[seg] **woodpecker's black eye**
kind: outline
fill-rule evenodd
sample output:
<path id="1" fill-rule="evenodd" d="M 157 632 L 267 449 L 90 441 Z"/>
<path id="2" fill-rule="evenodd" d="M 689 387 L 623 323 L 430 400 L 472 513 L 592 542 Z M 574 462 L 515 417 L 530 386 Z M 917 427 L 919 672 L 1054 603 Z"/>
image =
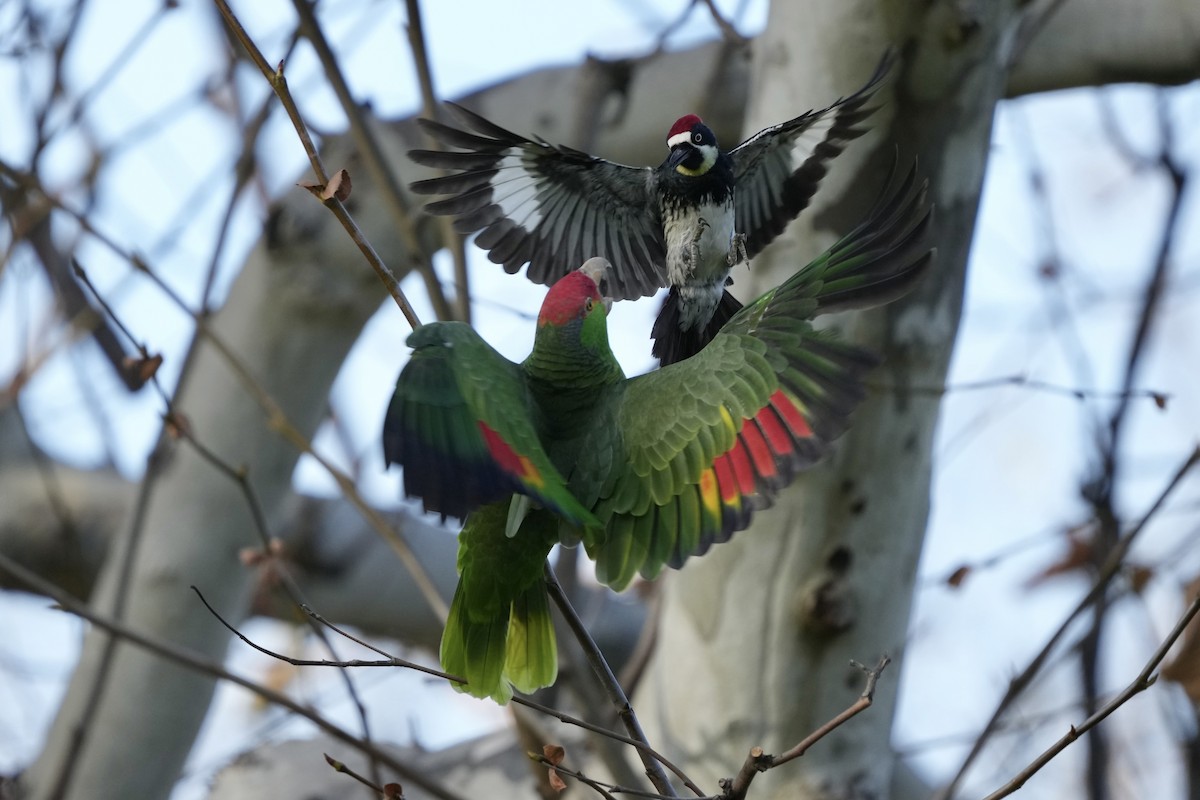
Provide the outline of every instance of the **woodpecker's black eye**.
<path id="1" fill-rule="evenodd" d="M 700 144 L 704 138 L 700 132 L 696 132 L 692 134 L 692 139 L 695 144 Z"/>

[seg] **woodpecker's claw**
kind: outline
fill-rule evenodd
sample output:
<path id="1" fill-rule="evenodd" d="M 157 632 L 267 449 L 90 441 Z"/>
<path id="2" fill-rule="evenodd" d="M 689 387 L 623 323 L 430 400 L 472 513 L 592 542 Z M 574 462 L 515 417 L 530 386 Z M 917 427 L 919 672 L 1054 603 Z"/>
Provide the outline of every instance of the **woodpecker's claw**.
<path id="1" fill-rule="evenodd" d="M 699 245 L 704 233 L 711 225 L 702 217 L 697 220 L 695 232 L 689 245 L 690 265 L 692 274 L 694 274 L 700 262 Z"/>
<path id="2" fill-rule="evenodd" d="M 727 264 L 731 268 L 749 260 L 745 244 L 746 235 L 743 233 L 734 233 L 731 238 L 730 249 L 727 255 Z"/>

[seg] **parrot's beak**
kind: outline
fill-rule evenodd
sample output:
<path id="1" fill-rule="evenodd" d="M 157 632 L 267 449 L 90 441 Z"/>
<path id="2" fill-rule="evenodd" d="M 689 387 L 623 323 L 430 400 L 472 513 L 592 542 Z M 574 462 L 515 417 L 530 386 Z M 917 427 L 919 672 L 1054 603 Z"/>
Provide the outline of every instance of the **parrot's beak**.
<path id="1" fill-rule="evenodd" d="M 609 297 L 602 297 L 602 303 L 605 309 L 606 315 L 610 313 L 612 308 L 613 302 L 613 298 Z"/>
<path id="2" fill-rule="evenodd" d="M 611 264 L 605 259 L 601 257 L 593 257 L 584 262 L 579 271 L 586 275 L 594 281 L 599 288 L 611 268 Z"/>

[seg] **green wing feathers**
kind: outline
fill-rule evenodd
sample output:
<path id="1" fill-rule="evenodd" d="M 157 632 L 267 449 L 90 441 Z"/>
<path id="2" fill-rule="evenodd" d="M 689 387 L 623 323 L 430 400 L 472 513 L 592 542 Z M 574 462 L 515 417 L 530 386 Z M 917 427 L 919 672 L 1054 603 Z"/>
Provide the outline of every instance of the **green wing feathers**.
<path id="1" fill-rule="evenodd" d="M 504 536 L 509 504 L 504 501 L 484 506 L 468 516 L 459 537 L 459 579 L 441 642 L 440 655 L 443 670 L 468 681 L 455 687 L 477 697 L 490 697 L 503 704 L 511 698 L 513 687 L 527 693 L 552 684 L 557 676 L 557 653 L 554 631 L 542 574 L 543 564 L 558 536 L 558 518 L 542 509 L 530 512 L 514 537 Z"/>
<path id="2" fill-rule="evenodd" d="M 896 191 L 885 193 L 866 220 L 777 290 L 786 291 L 789 284 L 795 284 L 790 291 L 815 298 L 818 304 L 817 314 L 872 307 L 890 302 L 906 294 L 924 273 L 934 254 L 924 241 L 932 218 L 932 207 L 927 204 L 927 181 L 918 180 L 915 162 Z M 886 184 L 891 185 L 896 165 Z"/>
<path id="3" fill-rule="evenodd" d="M 543 448 L 534 424 L 524 374 L 463 323 L 451 322 L 421 326 L 407 338 L 414 353 L 400 375 L 384 421 L 383 442 L 386 464 L 399 463 L 404 469 L 405 494 L 422 498 L 426 510 L 461 519 L 478 506 L 504 499 L 514 493 L 526 494 L 579 528 L 595 526 L 595 519 L 567 490 L 565 482 Z"/>
<path id="4" fill-rule="evenodd" d="M 885 302 L 908 291 L 930 263 L 933 254 L 922 242 L 930 212 L 925 202 L 925 188 L 911 171 L 897 191 L 886 196 L 866 221 L 782 285 L 741 310 L 699 355 L 628 382 L 620 399 L 619 431 L 626 448 L 624 468 L 606 482 L 593 509 L 606 528 L 606 537 L 589 547 L 600 580 L 620 591 L 639 573 L 650 579 L 666 565 L 675 567 L 748 526 L 754 512 L 771 504 L 778 492 L 828 451 L 831 442 L 847 428 L 850 414 L 864 398 L 863 377 L 877 363 L 873 355 L 812 328 L 809 319 L 824 311 Z"/>

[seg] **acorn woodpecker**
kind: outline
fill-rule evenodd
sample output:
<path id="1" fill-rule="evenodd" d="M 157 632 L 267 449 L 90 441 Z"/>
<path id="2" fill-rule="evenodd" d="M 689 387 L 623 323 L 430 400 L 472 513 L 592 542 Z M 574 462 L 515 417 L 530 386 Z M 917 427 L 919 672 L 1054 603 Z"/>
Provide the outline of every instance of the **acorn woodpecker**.
<path id="1" fill-rule="evenodd" d="M 624 166 L 571 148 L 519 136 L 460 106 L 448 103 L 472 132 L 427 119 L 418 122 L 436 140 L 459 151 L 412 150 L 408 156 L 419 164 L 450 171 L 448 175 L 412 182 L 413 192 L 449 196 L 426 205 L 428 213 L 455 216 L 454 228 L 462 234 L 479 233 L 475 243 L 512 274 L 528 263 L 527 277 L 537 283 L 552 284 L 586 259 L 599 255 L 613 264 L 604 293 L 618 300 L 642 297 L 668 285 L 671 289 L 653 328 L 653 354 L 663 366 L 692 356 L 708 343 L 741 305 L 727 290 L 730 268 L 762 251 L 808 204 L 831 162 L 851 140 L 866 132 L 861 124 L 875 109 L 866 105 L 890 68 L 894 55 L 887 53 L 866 85 L 850 96 L 761 131 L 729 151 L 721 150 L 711 129 L 694 113 L 679 118 L 667 133 L 668 156 L 658 168 Z"/>

